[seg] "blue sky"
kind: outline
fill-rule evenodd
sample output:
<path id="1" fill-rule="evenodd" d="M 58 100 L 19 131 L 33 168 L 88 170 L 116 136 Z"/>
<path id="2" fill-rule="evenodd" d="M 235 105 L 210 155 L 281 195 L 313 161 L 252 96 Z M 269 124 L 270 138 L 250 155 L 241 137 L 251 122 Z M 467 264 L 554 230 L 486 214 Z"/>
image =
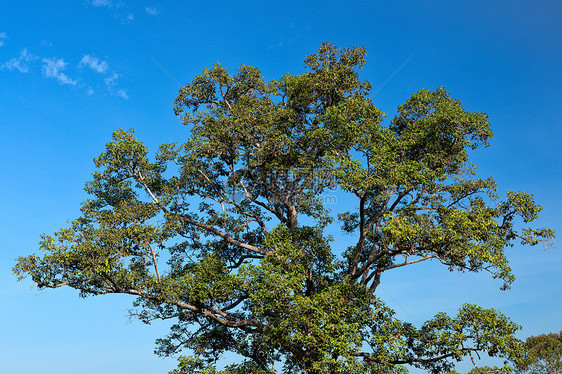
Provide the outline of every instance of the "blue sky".
<path id="1" fill-rule="evenodd" d="M 0 160 L 2 167 L 0 233 L 0 356 L 4 370 L 11 373 L 163 373 L 175 367 L 175 360 L 153 356 L 154 340 L 167 332 L 167 322 L 147 326 L 126 317 L 131 298 L 115 296 L 81 299 L 71 290 L 36 291 L 29 281 L 17 282 L 11 271 L 15 258 L 35 251 L 41 232 L 51 233 L 79 214 L 79 203 L 87 197 L 82 188 L 94 170 L 92 159 L 101 153 L 113 130 L 135 128 L 137 137 L 153 150 L 161 143 L 185 139 L 189 132 L 171 112 L 178 85 L 187 83 L 201 70 L 218 62 L 232 72 L 241 64 L 259 67 L 267 79 L 275 79 L 287 72 L 302 74 L 304 57 L 315 52 L 323 40 L 344 47 L 365 45 L 369 56 L 361 77 L 373 83 L 375 104 L 392 118 L 396 107 L 418 89 L 444 87 L 468 109 L 489 114 L 495 135 L 490 147 L 472 154 L 480 176 L 495 176 L 502 193 L 509 189 L 533 192 L 545 209 L 539 224 L 560 231 L 562 80 L 562 5 L 557 1 L 330 1 L 226 1 L 188 2 L 129 0 L 31 1 L 3 2 L 0 13 Z M 517 280 L 509 292 L 498 291 L 501 284 L 484 274 L 455 274 L 433 264 L 401 268 L 383 279 L 381 296 L 397 311 L 399 317 L 419 323 L 440 311 L 454 312 L 464 301 L 500 309 L 523 326 L 520 337 L 562 329 L 562 254 L 560 249 L 526 248 L 516 246 L 508 251 Z"/>

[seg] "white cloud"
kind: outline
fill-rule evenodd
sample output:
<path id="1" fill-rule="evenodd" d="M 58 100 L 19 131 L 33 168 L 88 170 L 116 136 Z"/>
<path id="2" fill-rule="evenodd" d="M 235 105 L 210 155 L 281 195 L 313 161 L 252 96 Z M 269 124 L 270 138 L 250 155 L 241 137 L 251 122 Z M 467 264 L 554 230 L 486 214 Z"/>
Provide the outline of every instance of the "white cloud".
<path id="1" fill-rule="evenodd" d="M 100 61 L 99 59 L 88 54 L 85 54 L 78 65 L 78 67 L 81 67 L 86 66 L 95 71 L 98 73 L 104 73 L 109 69 L 108 65 L 106 61 Z"/>
<path id="2" fill-rule="evenodd" d="M 61 84 L 77 85 L 77 81 L 70 78 L 64 73 L 62 72 L 68 64 L 63 59 L 51 58 L 45 58 L 41 61 L 43 62 L 42 70 L 44 75 L 48 78 L 53 78 L 59 81 L 60 85 Z"/>
<path id="3" fill-rule="evenodd" d="M 0 46 L 1 48 L 4 44 L 4 38 L 5 40 L 7 36 L 6 32 L 0 32 Z"/>
<path id="4" fill-rule="evenodd" d="M 13 58 L 5 63 L 0 65 L 0 69 L 17 70 L 22 73 L 27 73 L 29 70 L 29 64 L 33 61 L 40 58 L 29 53 L 27 49 L 25 49 L 20 52 L 20 56 L 16 58 Z"/>
<path id="5" fill-rule="evenodd" d="M 146 6 L 148 7 L 145 7 L 145 11 L 147 14 L 155 16 L 159 14 L 160 12 L 160 10 L 154 6 L 150 7 Z"/>
<path id="6" fill-rule="evenodd" d="M 96 7 L 110 7 L 113 5 L 111 0 L 91 0 L 90 4 Z"/>

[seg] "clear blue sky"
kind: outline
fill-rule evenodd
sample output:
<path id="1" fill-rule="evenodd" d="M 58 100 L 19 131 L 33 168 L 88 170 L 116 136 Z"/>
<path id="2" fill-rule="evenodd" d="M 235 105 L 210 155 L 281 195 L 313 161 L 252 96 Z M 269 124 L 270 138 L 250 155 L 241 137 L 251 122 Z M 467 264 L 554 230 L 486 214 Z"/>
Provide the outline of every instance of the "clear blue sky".
<path id="1" fill-rule="evenodd" d="M 40 233 L 51 233 L 79 214 L 79 203 L 87 197 L 81 188 L 94 170 L 92 161 L 101 151 L 115 129 L 135 127 L 138 138 L 154 150 L 158 143 L 185 139 L 188 133 L 171 112 L 178 85 L 188 83 L 196 73 L 218 61 L 232 72 L 241 64 L 258 66 L 269 80 L 288 72 L 303 73 L 303 59 L 326 41 L 345 47 L 364 45 L 369 55 L 361 76 L 378 89 L 372 100 L 391 117 L 398 105 L 417 89 L 444 86 L 470 110 L 486 112 L 490 116 L 495 135 L 490 148 L 472 154 L 481 176 L 495 176 L 503 193 L 508 189 L 533 192 L 545 209 L 539 224 L 561 232 L 561 206 L 562 30 L 562 4 L 558 1 L 475 0 L 467 1 L 182 1 L 117 0 L 21 1 L 3 2 L 0 8 L 0 163 L 2 170 L 0 189 L 0 360 L 5 373 L 164 373 L 176 366 L 175 360 L 153 356 L 154 340 L 168 331 L 166 322 L 147 326 L 126 317 L 131 298 L 115 296 L 79 299 L 73 290 L 52 290 L 38 293 L 29 280 L 18 283 L 10 271 L 16 257 L 35 252 Z M 500 309 L 524 327 L 519 337 L 562 329 L 562 250 L 514 247 L 508 251 L 517 280 L 511 291 L 499 292 L 500 282 L 490 280 L 486 274 L 471 275 L 450 273 L 432 264 L 402 268 L 384 278 L 382 295 L 402 318 L 419 323 L 440 311 L 454 312 L 465 301 Z"/>

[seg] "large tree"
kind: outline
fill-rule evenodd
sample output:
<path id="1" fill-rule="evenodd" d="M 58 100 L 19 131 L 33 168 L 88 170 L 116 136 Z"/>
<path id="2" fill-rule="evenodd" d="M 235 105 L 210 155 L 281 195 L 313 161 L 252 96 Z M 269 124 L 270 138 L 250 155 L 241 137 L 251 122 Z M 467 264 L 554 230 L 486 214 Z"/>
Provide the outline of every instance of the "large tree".
<path id="1" fill-rule="evenodd" d="M 157 352 L 169 356 L 186 349 L 193 355 L 181 358 L 177 373 L 214 373 L 217 360 L 226 352 L 235 352 L 241 360 L 219 372 L 226 373 L 272 373 L 281 367 L 285 373 L 404 373 L 406 363 L 436 373 L 449 369 L 454 362 L 475 352 L 504 357 L 517 356 L 522 344 L 512 335 L 519 327 L 498 311 L 465 304 L 454 317 L 441 313 L 418 327 L 395 318 L 392 310 L 377 297 L 377 289 L 386 271 L 427 261 L 438 261 L 451 270 L 492 273 L 507 289 L 514 278 L 504 252 L 516 239 L 531 246 L 554 236 L 550 229 L 517 228 L 514 223 L 519 216 L 525 224 L 535 220 L 541 208 L 528 193 L 510 192 L 503 201 L 496 195 L 494 179 L 477 179 L 468 158 L 468 151 L 487 144 L 492 134 L 486 114 L 467 111 L 443 89 L 417 91 L 406 101 L 388 125 L 369 97 L 370 84 L 359 79 L 358 70 L 366 62 L 364 48 L 339 49 L 325 42 L 317 53 L 306 58 L 307 73 L 295 76 L 289 74 L 267 83 L 256 68 L 242 65 L 233 76 L 219 65 L 207 69 L 179 91 L 174 110 L 192 134 L 178 143 L 162 144 L 152 161 L 145 146 L 129 131 L 117 131 L 95 164 L 98 169 L 85 188 L 92 198 L 82 203 L 82 216 L 40 243 L 41 254 L 19 258 L 14 270 L 20 277 L 29 276 L 41 288 L 73 287 L 82 295 L 123 294 L 136 296 L 133 313 L 144 321 L 174 318 L 177 322 L 167 336 L 157 341 Z M 344 251 L 335 246 L 332 234 L 339 228 L 353 241 Z M 328 205 L 325 200 L 337 188 L 338 205 Z"/>

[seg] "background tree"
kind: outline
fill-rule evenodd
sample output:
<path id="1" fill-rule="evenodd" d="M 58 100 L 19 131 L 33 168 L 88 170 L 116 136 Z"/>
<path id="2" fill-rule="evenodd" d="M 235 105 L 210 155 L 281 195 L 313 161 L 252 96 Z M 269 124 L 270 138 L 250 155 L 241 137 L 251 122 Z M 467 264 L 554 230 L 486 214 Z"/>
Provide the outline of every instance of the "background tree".
<path id="1" fill-rule="evenodd" d="M 515 363 L 515 372 L 522 374 L 526 373 L 533 374 L 558 374 L 562 372 L 562 330 L 559 334 L 554 333 L 544 334 L 528 337 L 524 344 L 523 354 Z M 506 372 L 502 369 L 487 367 L 475 367 L 467 374 L 498 374 Z M 449 374 L 460 374 L 454 369 L 447 372 Z"/>
<path id="2" fill-rule="evenodd" d="M 450 369 L 454 362 L 475 352 L 511 358 L 518 356 L 523 345 L 512 335 L 519 327 L 498 311 L 465 304 L 454 318 L 441 312 L 419 327 L 394 319 L 394 312 L 375 295 L 385 271 L 434 259 L 453 271 L 488 271 L 507 288 L 514 279 L 504 252 L 516 239 L 529 246 L 554 237 L 550 229 L 515 228 L 517 216 L 526 224 L 536 219 L 541 209 L 526 192 L 509 192 L 505 201 L 496 196 L 494 179 L 476 179 L 466 151 L 487 144 L 492 134 L 486 114 L 467 111 L 443 89 L 418 91 L 408 99 L 388 126 L 382 124 L 383 114 L 368 97 L 370 83 L 359 80 L 357 70 L 366 61 L 364 48 L 339 49 L 327 43 L 305 60 L 308 72 L 265 83 L 258 69 L 242 65 L 234 76 L 219 65 L 205 71 L 180 90 L 174 111 L 191 130 L 191 136 L 182 143 L 163 144 L 151 162 L 146 147 L 129 132 L 118 130 L 95 163 L 99 169 L 85 188 L 92 198 L 82 204 L 83 215 L 52 236 L 45 235 L 40 243 L 41 254 L 19 258 L 14 270 L 21 278 L 29 275 L 40 288 L 73 287 L 83 296 L 117 293 L 136 296 L 134 314 L 147 323 L 155 319 L 176 319 L 168 336 L 157 341 L 157 353 L 170 356 L 191 348 L 194 356 L 182 357 L 176 373 L 216 373 L 216 362 L 224 352 L 236 352 L 242 359 L 219 372 L 226 373 L 271 373 L 281 365 L 284 372 L 400 373 L 406 363 L 436 373 Z M 337 224 L 357 240 L 344 251 L 334 250 L 332 235 Z M 333 188 L 340 188 L 344 209 L 332 213 L 321 198 Z"/>
<path id="3" fill-rule="evenodd" d="M 522 373 L 545 374 L 558 374 L 562 373 L 562 330 L 559 334 L 554 333 L 544 334 L 528 337 L 525 342 L 525 348 L 526 352 L 524 358 L 516 367 L 516 373 Z"/>
<path id="4" fill-rule="evenodd" d="M 500 374 L 508 372 L 512 372 L 511 371 L 510 369 L 493 367 L 483 366 L 485 367 L 475 367 L 468 372 L 467 374 Z M 448 371 L 447 374 L 460 374 L 459 372 L 453 369 L 453 370 Z"/>

